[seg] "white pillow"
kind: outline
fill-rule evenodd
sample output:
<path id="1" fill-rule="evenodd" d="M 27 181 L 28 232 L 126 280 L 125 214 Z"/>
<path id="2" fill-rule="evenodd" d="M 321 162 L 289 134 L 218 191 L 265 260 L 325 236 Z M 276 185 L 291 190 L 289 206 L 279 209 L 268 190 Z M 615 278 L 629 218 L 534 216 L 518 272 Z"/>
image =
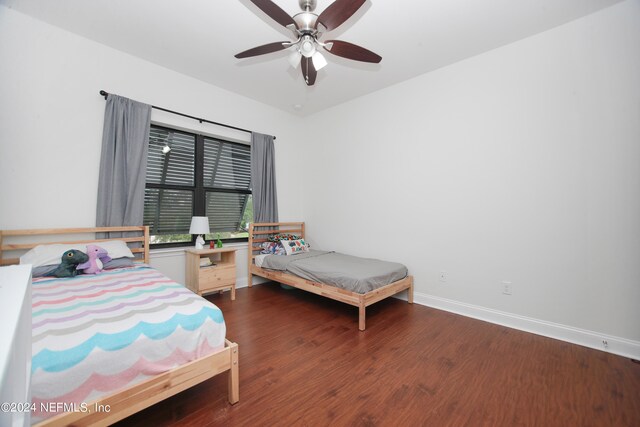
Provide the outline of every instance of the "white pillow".
<path id="1" fill-rule="evenodd" d="M 309 252 L 309 249 L 304 239 L 299 239 L 297 240 L 281 240 L 280 243 L 284 248 L 286 252 L 286 255 L 292 255 L 304 252 Z"/>
<path id="2" fill-rule="evenodd" d="M 86 253 L 86 248 L 87 244 L 46 244 L 44 245 L 38 245 L 20 257 L 20 264 L 31 264 L 35 267 L 46 265 L 55 265 L 60 264 L 62 255 L 68 250 L 75 249 Z M 113 241 L 98 242 L 94 244 L 104 249 L 108 252 L 108 256 L 114 259 L 123 257 L 134 258 L 133 254 L 125 242 L 120 240 L 111 240 Z"/>

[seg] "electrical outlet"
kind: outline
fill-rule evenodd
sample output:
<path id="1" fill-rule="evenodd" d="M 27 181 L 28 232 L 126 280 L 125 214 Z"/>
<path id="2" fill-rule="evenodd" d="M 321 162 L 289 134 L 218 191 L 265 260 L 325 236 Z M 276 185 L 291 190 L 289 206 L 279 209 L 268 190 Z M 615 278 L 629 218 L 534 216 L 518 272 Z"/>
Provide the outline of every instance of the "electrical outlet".
<path id="1" fill-rule="evenodd" d="M 502 281 L 502 293 L 505 295 L 512 295 L 512 282 L 510 281 Z"/>
<path id="2" fill-rule="evenodd" d="M 447 272 L 445 271 L 441 271 L 439 275 L 439 278 L 440 282 L 447 282 Z"/>
<path id="3" fill-rule="evenodd" d="M 604 349 L 608 349 L 608 341 L 603 339 L 602 342 Z"/>

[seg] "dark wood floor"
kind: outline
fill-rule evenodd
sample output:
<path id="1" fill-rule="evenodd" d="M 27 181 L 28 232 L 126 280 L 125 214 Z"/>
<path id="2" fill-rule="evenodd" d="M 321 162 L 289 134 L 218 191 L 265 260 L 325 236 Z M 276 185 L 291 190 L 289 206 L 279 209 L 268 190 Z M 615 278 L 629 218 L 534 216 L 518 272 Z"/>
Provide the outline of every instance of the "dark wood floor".
<path id="1" fill-rule="evenodd" d="M 240 402 L 232 407 L 226 400 L 227 376 L 223 374 L 122 421 L 120 426 L 410 426 L 640 426 L 640 365 L 622 357 L 393 299 L 382 301 L 368 309 L 367 330 L 360 333 L 357 328 L 357 309 L 297 290 L 284 290 L 274 283 L 238 290 L 236 301 L 231 302 L 228 293 L 208 298 L 223 310 L 227 326 L 227 336 L 240 345 Z"/>

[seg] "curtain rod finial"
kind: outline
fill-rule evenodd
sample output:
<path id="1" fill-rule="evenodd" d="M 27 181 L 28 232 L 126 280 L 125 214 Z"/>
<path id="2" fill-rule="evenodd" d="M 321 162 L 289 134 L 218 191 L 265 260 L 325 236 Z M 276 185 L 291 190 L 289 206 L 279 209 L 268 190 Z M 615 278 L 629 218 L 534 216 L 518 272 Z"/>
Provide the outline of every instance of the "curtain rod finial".
<path id="1" fill-rule="evenodd" d="M 109 95 L 110 94 L 103 90 L 100 90 L 99 94 L 105 98 L 105 101 Z"/>

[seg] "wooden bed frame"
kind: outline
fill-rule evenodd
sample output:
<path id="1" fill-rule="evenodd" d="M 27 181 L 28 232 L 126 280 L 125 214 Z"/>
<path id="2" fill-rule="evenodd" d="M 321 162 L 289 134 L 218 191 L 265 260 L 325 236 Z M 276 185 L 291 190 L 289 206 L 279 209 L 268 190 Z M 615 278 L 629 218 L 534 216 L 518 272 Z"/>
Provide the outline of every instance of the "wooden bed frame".
<path id="1" fill-rule="evenodd" d="M 107 426 L 221 373 L 229 371 L 228 388 L 228 399 L 231 404 L 239 402 L 239 353 L 238 344 L 225 339 L 225 347 L 216 352 L 143 381 L 91 402 L 87 402 L 87 412 L 62 413 L 42 421 L 36 426 Z M 18 258 L 4 258 L 4 252 L 26 251 L 40 244 L 63 243 L 67 244 L 82 243 L 97 243 L 109 240 L 123 240 L 129 245 L 142 246 L 131 248 L 138 262 L 149 263 L 149 228 L 145 226 L 128 226 L 122 227 L 69 228 L 61 229 L 0 230 L 0 266 L 20 263 Z M 93 239 L 59 240 L 55 239 L 34 241 L 33 236 L 80 235 L 87 235 L 107 232 L 135 232 L 140 237 L 122 237 Z M 29 243 L 18 243 L 14 240 L 29 240 Z"/>
<path id="2" fill-rule="evenodd" d="M 358 307 L 359 311 L 359 330 L 364 332 L 366 325 L 366 307 L 404 290 L 408 290 L 408 303 L 413 303 L 413 276 L 408 276 L 400 280 L 363 294 L 356 293 L 329 285 L 304 279 L 300 277 L 284 272 L 264 269 L 257 266 L 254 261 L 257 254 L 261 249 L 260 245 L 267 241 L 269 235 L 280 233 L 289 233 L 305 237 L 305 222 L 277 222 L 275 223 L 255 223 L 249 225 L 248 275 L 248 286 L 252 287 L 252 275 L 256 275 L 338 301 Z"/>

